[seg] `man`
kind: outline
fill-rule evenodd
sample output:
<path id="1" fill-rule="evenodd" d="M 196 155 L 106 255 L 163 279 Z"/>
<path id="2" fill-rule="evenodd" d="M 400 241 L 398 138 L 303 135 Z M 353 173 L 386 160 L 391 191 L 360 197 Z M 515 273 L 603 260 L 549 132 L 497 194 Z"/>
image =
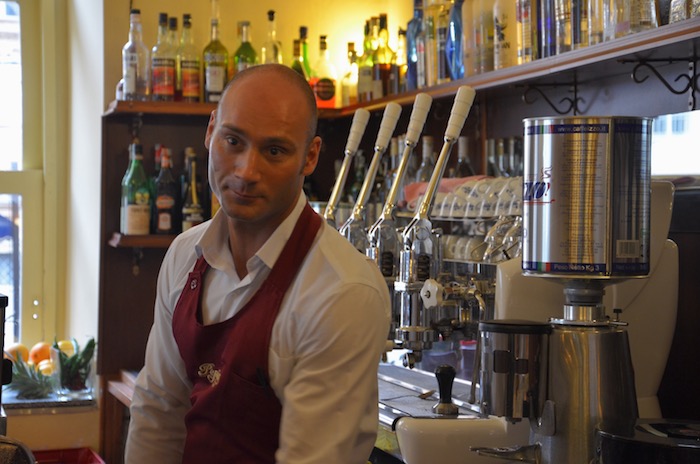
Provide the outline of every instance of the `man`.
<path id="1" fill-rule="evenodd" d="M 126 463 L 366 463 L 374 442 L 377 425 L 377 367 L 389 327 L 389 294 L 378 269 L 311 210 L 302 191 L 303 179 L 314 171 L 322 143 L 316 132 L 317 112 L 313 95 L 307 83 L 292 70 L 280 65 L 263 65 L 238 73 L 227 87 L 207 129 L 205 143 L 209 151 L 209 181 L 222 206 L 215 218 L 178 236 L 166 254 L 159 276 L 154 321 L 146 350 L 145 365 L 138 378 L 133 398 L 126 452 Z"/>

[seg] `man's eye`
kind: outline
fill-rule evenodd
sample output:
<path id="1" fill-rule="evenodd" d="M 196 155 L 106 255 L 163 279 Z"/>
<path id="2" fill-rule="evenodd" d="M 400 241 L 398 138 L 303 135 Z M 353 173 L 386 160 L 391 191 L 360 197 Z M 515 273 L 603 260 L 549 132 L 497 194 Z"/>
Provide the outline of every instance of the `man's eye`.
<path id="1" fill-rule="evenodd" d="M 270 147 L 269 152 L 270 154 L 274 156 L 282 154 L 283 151 L 278 147 Z"/>
<path id="2" fill-rule="evenodd" d="M 239 140 L 237 138 L 233 137 L 226 137 L 226 140 L 229 145 L 234 145 L 234 146 L 239 144 Z"/>

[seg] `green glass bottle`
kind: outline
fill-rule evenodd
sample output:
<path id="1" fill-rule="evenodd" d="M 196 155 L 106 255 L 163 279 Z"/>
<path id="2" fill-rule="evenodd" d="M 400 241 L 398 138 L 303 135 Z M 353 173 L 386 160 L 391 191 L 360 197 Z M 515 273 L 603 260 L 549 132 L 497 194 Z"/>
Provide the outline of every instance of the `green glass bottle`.
<path id="1" fill-rule="evenodd" d="M 236 50 L 232 57 L 233 65 L 233 75 L 247 68 L 258 64 L 258 59 L 257 54 L 250 41 L 250 21 L 241 21 L 238 23 L 239 29 L 240 46 Z"/>
<path id="2" fill-rule="evenodd" d="M 130 164 L 123 178 L 121 186 L 121 209 L 120 232 L 126 235 L 149 235 L 150 223 L 151 194 L 150 183 L 143 166 L 143 155 L 142 146 L 137 139 L 129 146 L 130 158 Z"/>
<path id="3" fill-rule="evenodd" d="M 228 81 L 228 51 L 219 39 L 219 22 L 217 17 L 212 17 L 211 22 L 211 37 L 210 41 L 203 51 L 204 81 L 204 102 L 217 102 L 220 100 L 224 87 Z"/>
<path id="4" fill-rule="evenodd" d="M 293 60 L 291 66 L 291 68 L 301 75 L 308 81 L 310 77 L 306 72 L 306 69 L 304 65 L 304 59 L 301 53 L 301 39 L 293 39 Z"/>
<path id="5" fill-rule="evenodd" d="M 308 28 L 305 26 L 300 26 L 299 31 L 299 38 L 301 46 L 301 55 L 303 59 L 302 63 L 304 67 L 307 78 L 308 79 L 313 75 L 310 63 L 308 52 Z"/>

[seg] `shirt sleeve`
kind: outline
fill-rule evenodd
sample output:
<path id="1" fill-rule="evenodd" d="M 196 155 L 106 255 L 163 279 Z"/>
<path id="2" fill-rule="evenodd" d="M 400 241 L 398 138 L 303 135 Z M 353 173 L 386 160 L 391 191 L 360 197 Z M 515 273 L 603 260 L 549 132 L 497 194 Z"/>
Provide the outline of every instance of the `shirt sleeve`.
<path id="1" fill-rule="evenodd" d="M 324 463 L 366 464 L 376 438 L 378 422 L 378 393 L 377 372 L 380 358 L 385 346 L 389 325 L 389 303 L 388 290 L 360 283 L 339 285 L 329 295 L 316 295 L 298 303 L 312 306 L 314 317 L 297 321 L 296 334 L 304 334 L 297 341 L 290 380 L 284 388 L 280 443 L 276 458 L 278 464 L 319 464 Z"/>
<path id="2" fill-rule="evenodd" d="M 175 286 L 180 281 L 174 275 L 176 267 L 172 246 L 166 255 L 158 277 L 157 292 L 154 313 L 154 321 L 147 343 L 144 366 L 138 375 L 130 409 L 130 420 L 125 453 L 126 464 L 181 463 L 185 437 L 184 417 L 189 407 L 189 397 L 191 386 L 185 372 L 184 365 L 172 332 L 172 317 L 175 303 L 180 293 L 179 288 L 174 294 L 171 285 Z"/>

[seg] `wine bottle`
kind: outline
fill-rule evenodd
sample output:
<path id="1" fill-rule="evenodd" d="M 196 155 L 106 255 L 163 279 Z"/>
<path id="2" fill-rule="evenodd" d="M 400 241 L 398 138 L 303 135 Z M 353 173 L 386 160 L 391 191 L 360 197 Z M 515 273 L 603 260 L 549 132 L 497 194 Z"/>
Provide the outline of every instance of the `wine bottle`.
<path id="1" fill-rule="evenodd" d="M 435 160 L 433 154 L 434 142 L 432 136 L 426 136 L 428 135 L 422 137 L 422 161 L 416 173 L 416 182 L 428 182 L 435 168 Z"/>
<path id="2" fill-rule="evenodd" d="M 177 219 L 178 213 L 179 186 L 173 175 L 171 167 L 171 154 L 170 149 L 165 148 L 161 154 L 161 165 L 159 174 L 156 180 L 155 209 L 155 221 L 154 232 L 157 234 L 173 234 L 177 233 L 179 228 Z"/>
<path id="3" fill-rule="evenodd" d="M 200 201 L 197 182 L 197 157 L 192 147 L 185 148 L 185 157 L 188 165 L 187 174 L 187 183 L 185 196 L 183 201 L 182 214 L 182 231 L 184 232 L 192 227 L 202 223 L 204 219 L 203 215 L 204 211 L 203 207 Z"/>
<path id="4" fill-rule="evenodd" d="M 142 146 L 137 139 L 129 145 L 130 163 L 121 183 L 120 233 L 127 235 L 148 235 L 150 230 L 150 216 L 151 198 L 149 182 L 143 166 L 143 155 Z"/>
<path id="5" fill-rule="evenodd" d="M 125 100 L 135 100 L 144 101 L 149 99 L 150 93 L 150 70 L 149 51 L 142 39 L 142 27 L 139 9 L 132 9 L 130 13 L 130 22 L 129 37 L 127 42 L 122 49 L 122 73 L 123 89 L 121 94 Z"/>
<path id="6" fill-rule="evenodd" d="M 391 81 L 391 71 L 392 65 L 395 66 L 396 58 L 394 51 L 389 47 L 388 38 L 388 25 L 387 14 L 381 13 L 379 16 L 379 22 L 377 46 L 373 54 L 373 82 L 372 93 L 373 98 L 381 98 L 389 95 L 393 93 L 392 89 L 394 88 Z"/>
<path id="7" fill-rule="evenodd" d="M 456 168 L 455 172 L 455 176 L 460 178 L 476 175 L 471 165 L 469 154 L 469 141 L 468 137 L 464 136 L 460 136 L 458 139 L 458 159 Z"/>
<path id="8" fill-rule="evenodd" d="M 346 71 L 341 81 L 341 89 L 342 105 L 344 107 L 357 104 L 358 67 L 357 60 L 357 55 L 354 42 L 348 42 L 347 44 L 348 62 Z"/>
<path id="9" fill-rule="evenodd" d="M 219 20 L 217 15 L 213 15 L 211 19 L 211 37 L 210 41 L 203 51 L 204 81 L 204 102 L 219 102 L 225 85 L 228 81 L 228 51 L 219 38 Z"/>
<path id="10" fill-rule="evenodd" d="M 235 74 L 259 63 L 258 60 L 257 54 L 250 41 L 250 21 L 240 21 L 238 24 L 239 36 L 240 44 L 232 56 L 233 70 L 233 74 Z"/>
<path id="11" fill-rule="evenodd" d="M 261 63 L 276 63 L 283 64 L 282 44 L 277 38 L 276 24 L 275 19 L 275 11 L 270 9 L 267 13 L 268 19 L 268 24 L 267 39 L 263 44 L 261 50 Z"/>
<path id="12" fill-rule="evenodd" d="M 292 70 L 293 69 L 302 76 L 308 81 L 310 77 L 306 73 L 306 69 L 304 65 L 304 59 L 301 52 L 301 39 L 293 39 L 293 60 L 291 66 Z"/>
<path id="13" fill-rule="evenodd" d="M 167 13 L 160 13 L 159 16 L 157 41 L 152 50 L 151 60 L 152 80 L 152 100 L 157 101 L 170 101 L 174 100 L 175 75 L 176 61 L 176 51 L 168 40 L 168 17 Z"/>
<path id="14" fill-rule="evenodd" d="M 312 71 L 310 62 L 308 54 L 308 28 L 305 26 L 300 26 L 299 31 L 299 38 L 301 46 L 301 55 L 303 59 L 302 63 L 304 67 L 307 78 L 310 79 L 312 75 Z"/>
<path id="15" fill-rule="evenodd" d="M 373 58 L 372 39 L 370 29 L 370 21 L 366 20 L 364 28 L 363 53 L 358 62 L 358 102 L 367 102 L 371 101 L 373 97 L 372 93 L 373 79 Z"/>
<path id="16" fill-rule="evenodd" d="M 335 68 L 331 62 L 327 46 L 326 34 L 319 37 L 319 58 L 315 67 L 315 75 L 309 82 L 314 92 L 318 108 L 336 108 L 336 94 L 337 74 Z"/>
<path id="17" fill-rule="evenodd" d="M 200 99 L 200 71 L 201 62 L 199 53 L 194 43 L 194 38 L 191 31 L 191 14 L 183 14 L 183 28 L 176 56 L 177 60 L 176 75 L 176 99 L 188 102 L 198 102 Z"/>

